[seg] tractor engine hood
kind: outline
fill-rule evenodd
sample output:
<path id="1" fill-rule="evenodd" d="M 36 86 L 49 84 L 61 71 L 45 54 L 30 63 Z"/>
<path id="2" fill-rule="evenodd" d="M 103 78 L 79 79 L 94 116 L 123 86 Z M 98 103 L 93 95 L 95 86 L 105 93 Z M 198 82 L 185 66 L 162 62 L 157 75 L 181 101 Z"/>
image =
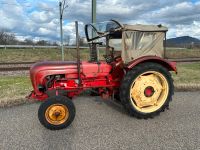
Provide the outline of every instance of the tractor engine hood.
<path id="1" fill-rule="evenodd" d="M 77 62 L 73 61 L 44 61 L 46 62 L 41 62 L 35 63 L 32 67 L 31 65 L 30 72 L 30 73 L 39 72 L 37 71 L 46 70 L 60 70 L 77 67 Z"/>
<path id="2" fill-rule="evenodd" d="M 46 76 L 58 74 L 64 74 L 69 73 L 76 74 L 77 72 L 77 62 L 73 61 L 44 61 L 46 62 L 41 62 L 35 63 L 32 67 L 31 65 L 30 71 L 30 75 L 32 84 L 35 92 L 39 92 L 37 86 L 39 84 L 43 84 L 44 79 Z"/>

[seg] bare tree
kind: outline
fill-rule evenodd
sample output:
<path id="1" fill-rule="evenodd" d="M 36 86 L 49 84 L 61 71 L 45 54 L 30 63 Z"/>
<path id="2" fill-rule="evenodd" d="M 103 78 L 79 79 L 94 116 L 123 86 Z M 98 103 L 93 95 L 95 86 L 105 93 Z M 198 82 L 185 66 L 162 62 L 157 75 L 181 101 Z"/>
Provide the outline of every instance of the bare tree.
<path id="1" fill-rule="evenodd" d="M 58 46 L 58 44 L 55 40 L 52 45 L 54 46 Z"/>
<path id="2" fill-rule="evenodd" d="M 40 40 L 35 44 L 38 45 L 44 46 L 49 45 L 48 41 L 42 40 Z"/>
<path id="3" fill-rule="evenodd" d="M 15 35 L 12 33 L 8 33 L 3 30 L 1 30 L 0 33 L 0 44 L 5 45 L 17 44 L 17 41 Z"/>
<path id="4" fill-rule="evenodd" d="M 32 39 L 25 39 L 24 42 L 25 45 L 34 45 L 34 43 Z"/>
<path id="5" fill-rule="evenodd" d="M 0 44 L 5 44 L 5 32 L 4 31 L 0 31 Z"/>

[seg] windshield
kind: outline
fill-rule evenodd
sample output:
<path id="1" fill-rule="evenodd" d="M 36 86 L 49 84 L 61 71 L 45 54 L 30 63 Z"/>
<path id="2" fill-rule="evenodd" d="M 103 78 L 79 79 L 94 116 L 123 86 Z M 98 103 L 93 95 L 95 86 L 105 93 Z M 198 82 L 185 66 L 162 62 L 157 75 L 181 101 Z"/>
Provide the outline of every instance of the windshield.
<path id="1" fill-rule="evenodd" d="M 118 29 L 121 28 L 120 22 L 119 24 L 117 21 L 111 20 L 112 21 L 107 21 L 95 23 L 87 24 L 85 27 L 86 39 L 87 37 L 88 42 L 94 40 L 105 36 L 109 34 L 111 32 L 116 30 L 114 29 Z"/>

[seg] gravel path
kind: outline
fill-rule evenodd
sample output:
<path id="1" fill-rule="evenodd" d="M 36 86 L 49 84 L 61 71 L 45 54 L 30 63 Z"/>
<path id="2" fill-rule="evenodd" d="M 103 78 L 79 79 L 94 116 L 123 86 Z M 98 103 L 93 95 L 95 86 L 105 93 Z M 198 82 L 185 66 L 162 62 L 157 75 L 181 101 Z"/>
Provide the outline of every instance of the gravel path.
<path id="1" fill-rule="evenodd" d="M 161 113 L 161 115 L 153 119 L 144 120 L 140 120 L 130 117 L 119 104 L 117 104 L 111 101 L 104 101 L 98 97 L 79 97 L 74 100 L 77 113 L 74 121 L 69 128 L 58 131 L 51 131 L 44 128 L 39 122 L 37 118 L 37 111 L 40 103 L 22 105 L 10 108 L 6 108 L 0 109 L 0 148 L 5 150 L 16 149 L 36 149 L 49 150 L 53 149 L 66 150 L 108 150 L 128 149 L 130 150 L 135 149 L 140 150 L 170 150 L 187 150 L 187 149 L 191 150 L 200 149 L 200 92 L 176 92 L 172 102 L 168 111 Z"/>
<path id="2" fill-rule="evenodd" d="M 10 71 L 0 72 L 0 76 L 28 76 L 29 74 L 29 70 L 22 70 L 24 71 L 21 70 L 19 71 Z"/>
<path id="3" fill-rule="evenodd" d="M 0 71 L 0 76 L 25 76 L 29 75 L 29 70 L 21 70 L 17 71 Z M 0 68 L 1 70 L 1 68 L 5 68 L 20 67 L 31 67 L 32 64 L 14 64 L 16 65 L 11 64 L 7 64 L 3 65 L 1 63 Z"/>
<path id="4" fill-rule="evenodd" d="M 11 64 L 6 64 L 4 65 L 0 65 L 0 68 L 15 67 L 31 67 L 32 64 L 13 64 L 15 65 Z"/>

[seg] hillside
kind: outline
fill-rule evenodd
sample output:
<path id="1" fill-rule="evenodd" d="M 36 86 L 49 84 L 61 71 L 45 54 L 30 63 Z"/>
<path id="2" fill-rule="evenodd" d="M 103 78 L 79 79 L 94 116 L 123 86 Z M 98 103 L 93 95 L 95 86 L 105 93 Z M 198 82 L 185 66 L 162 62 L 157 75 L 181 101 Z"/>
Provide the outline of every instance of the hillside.
<path id="1" fill-rule="evenodd" d="M 167 40 L 167 47 L 185 47 L 198 46 L 200 45 L 200 41 L 199 39 L 188 36 L 181 36 L 183 37 L 179 37 L 168 39 Z"/>

